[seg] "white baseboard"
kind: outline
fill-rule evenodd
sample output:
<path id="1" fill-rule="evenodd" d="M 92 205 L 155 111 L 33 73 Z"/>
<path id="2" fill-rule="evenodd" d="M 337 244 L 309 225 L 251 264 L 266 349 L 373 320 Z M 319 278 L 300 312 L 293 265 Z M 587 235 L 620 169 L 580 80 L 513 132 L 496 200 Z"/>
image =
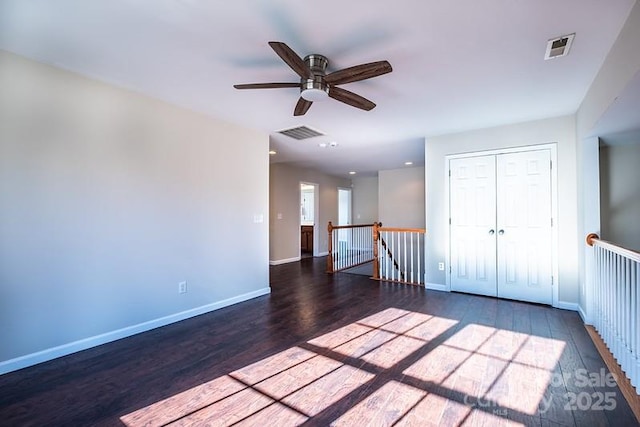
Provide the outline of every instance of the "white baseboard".
<path id="1" fill-rule="evenodd" d="M 574 311 L 578 311 L 579 305 L 576 303 L 572 303 L 560 301 L 559 301 L 553 306 L 556 308 Z"/>
<path id="2" fill-rule="evenodd" d="M 271 260 L 270 259 L 269 264 L 273 266 L 275 265 L 279 265 L 294 262 L 300 261 L 301 259 L 301 257 L 299 255 L 298 257 L 289 258 L 287 259 L 275 260 Z"/>
<path id="3" fill-rule="evenodd" d="M 248 300 L 271 293 L 269 286 L 261 289 L 185 311 L 120 329 L 80 340 L 34 353 L 0 362 L 0 375 L 31 366 L 80 351 L 104 344 L 164 326 Z"/>
<path id="4" fill-rule="evenodd" d="M 328 251 L 324 251 L 326 252 L 321 252 L 314 256 L 318 257 L 327 256 L 329 255 Z"/>
<path id="5" fill-rule="evenodd" d="M 425 283 L 425 288 L 427 289 L 441 291 L 447 292 L 449 291 L 446 286 L 447 285 L 442 284 L 430 283 Z"/>
<path id="6" fill-rule="evenodd" d="M 592 325 L 592 323 L 587 317 L 587 315 L 582 306 L 578 305 L 578 312 L 580 316 L 585 324 L 586 325 Z"/>

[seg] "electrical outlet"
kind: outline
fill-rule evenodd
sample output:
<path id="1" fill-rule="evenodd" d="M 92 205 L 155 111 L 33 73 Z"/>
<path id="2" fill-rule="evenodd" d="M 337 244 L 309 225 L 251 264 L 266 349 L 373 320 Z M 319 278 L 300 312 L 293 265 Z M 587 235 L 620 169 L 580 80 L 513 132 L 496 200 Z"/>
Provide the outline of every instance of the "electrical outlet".
<path id="1" fill-rule="evenodd" d="M 444 262 L 439 262 L 438 264 L 438 268 L 440 271 L 444 271 L 445 267 L 445 266 Z"/>
<path id="2" fill-rule="evenodd" d="M 187 282 L 185 281 L 178 283 L 178 291 L 181 295 L 182 294 L 187 292 Z"/>

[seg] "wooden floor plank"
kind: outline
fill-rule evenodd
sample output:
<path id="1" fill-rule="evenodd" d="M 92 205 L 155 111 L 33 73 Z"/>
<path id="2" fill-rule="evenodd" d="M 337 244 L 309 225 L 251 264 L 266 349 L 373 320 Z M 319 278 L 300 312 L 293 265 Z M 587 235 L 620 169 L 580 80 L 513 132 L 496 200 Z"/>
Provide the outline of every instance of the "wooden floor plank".
<path id="1" fill-rule="evenodd" d="M 378 282 L 359 275 L 345 274 L 326 275 L 324 258 L 313 258 L 270 268 L 271 294 L 171 325 L 5 375 L 0 376 L 0 426 L 201 425 L 393 425 L 545 425 L 638 425 L 618 387 L 585 386 L 575 381 L 581 372 L 609 371 L 576 313 L 538 305 L 463 294 L 432 291 L 419 287 Z M 609 411 L 571 407 L 573 394 L 617 392 L 616 408 Z"/>

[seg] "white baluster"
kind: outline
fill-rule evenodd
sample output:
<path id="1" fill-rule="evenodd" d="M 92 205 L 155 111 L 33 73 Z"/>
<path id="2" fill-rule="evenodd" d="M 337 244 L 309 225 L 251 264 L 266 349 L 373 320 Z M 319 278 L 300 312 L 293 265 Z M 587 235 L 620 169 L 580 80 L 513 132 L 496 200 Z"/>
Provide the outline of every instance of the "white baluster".
<path id="1" fill-rule="evenodd" d="M 414 233 L 411 234 L 410 245 L 410 251 L 411 261 L 410 265 L 411 271 L 411 282 L 414 283 L 414 249 L 413 251 L 414 245 Z"/>
<path id="2" fill-rule="evenodd" d="M 424 274 L 422 273 L 421 266 L 421 257 L 422 259 L 421 252 L 422 243 L 424 240 L 423 238 L 421 242 L 421 236 L 419 236 L 417 250 L 417 273 L 418 277 L 417 278 L 418 283 L 424 283 L 423 280 Z"/>
<path id="3" fill-rule="evenodd" d="M 395 241 L 395 233 L 393 232 L 389 232 L 390 238 L 387 242 L 391 255 L 392 256 L 388 256 L 390 265 L 389 264 L 390 272 L 390 276 L 391 280 L 394 280 L 395 276 L 395 269 L 393 263 L 393 257 Z"/>
<path id="4" fill-rule="evenodd" d="M 618 358 L 620 358 L 621 351 L 620 344 L 620 302 L 622 298 L 620 293 L 620 289 L 621 265 L 621 261 L 620 256 L 616 255 L 616 267 L 614 273 L 614 318 L 614 332 L 615 353 L 618 354 Z"/>
<path id="5" fill-rule="evenodd" d="M 341 249 L 339 243 L 339 238 L 340 230 L 338 229 L 334 235 L 334 246 L 336 249 L 336 258 L 335 262 L 337 266 L 337 270 L 341 268 Z"/>
<path id="6" fill-rule="evenodd" d="M 607 280 L 606 305 L 607 309 L 605 317 L 606 327 L 605 325 L 606 338 L 608 345 L 611 346 L 612 339 L 611 334 L 611 312 L 612 314 L 611 305 L 611 299 L 612 285 L 611 287 L 612 281 L 614 259 L 613 254 L 609 253 L 607 264 Z"/>
<path id="7" fill-rule="evenodd" d="M 629 334 L 630 320 L 629 314 L 630 306 L 629 282 L 630 260 L 625 258 L 624 263 L 623 295 L 623 339 L 625 355 L 625 361 L 626 371 L 630 372 L 631 358 Z"/>
<path id="8" fill-rule="evenodd" d="M 355 246 L 356 244 L 355 250 L 356 248 L 356 261 L 355 259 L 356 264 L 360 264 L 361 262 L 361 234 L 362 228 L 357 228 L 359 229 L 355 229 L 356 233 L 355 239 L 356 241 Z"/>
<path id="9" fill-rule="evenodd" d="M 403 254 L 402 252 L 403 258 L 404 270 L 403 272 L 405 281 L 409 281 L 409 278 L 407 266 L 407 258 L 408 254 L 407 247 L 407 232 L 402 232 L 403 238 Z"/>
<path id="10" fill-rule="evenodd" d="M 640 332 L 640 328 L 638 324 L 640 321 L 640 311 L 638 308 L 638 304 L 640 304 L 640 300 L 639 296 L 640 290 L 640 262 L 634 262 L 635 266 L 634 270 L 633 287 L 635 297 L 632 303 L 633 311 L 632 323 L 633 327 L 634 343 L 634 365 L 635 371 L 634 378 L 636 381 L 636 387 L 640 382 L 640 341 L 639 336 Z"/>

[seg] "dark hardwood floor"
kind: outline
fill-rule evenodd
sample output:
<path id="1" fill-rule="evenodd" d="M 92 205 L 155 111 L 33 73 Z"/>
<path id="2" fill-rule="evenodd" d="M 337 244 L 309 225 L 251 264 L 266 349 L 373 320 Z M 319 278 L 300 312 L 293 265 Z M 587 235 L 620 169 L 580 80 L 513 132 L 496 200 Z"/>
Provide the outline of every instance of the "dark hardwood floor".
<path id="1" fill-rule="evenodd" d="M 442 293 L 411 286 L 379 283 L 357 274 L 325 275 L 325 258 L 313 258 L 271 268 L 272 294 L 188 320 L 22 370 L 0 376 L 0 426 L 247 425 L 446 425 L 632 426 L 638 424 L 617 386 L 610 382 L 607 369 L 576 313 L 537 305 L 452 293 Z"/>

